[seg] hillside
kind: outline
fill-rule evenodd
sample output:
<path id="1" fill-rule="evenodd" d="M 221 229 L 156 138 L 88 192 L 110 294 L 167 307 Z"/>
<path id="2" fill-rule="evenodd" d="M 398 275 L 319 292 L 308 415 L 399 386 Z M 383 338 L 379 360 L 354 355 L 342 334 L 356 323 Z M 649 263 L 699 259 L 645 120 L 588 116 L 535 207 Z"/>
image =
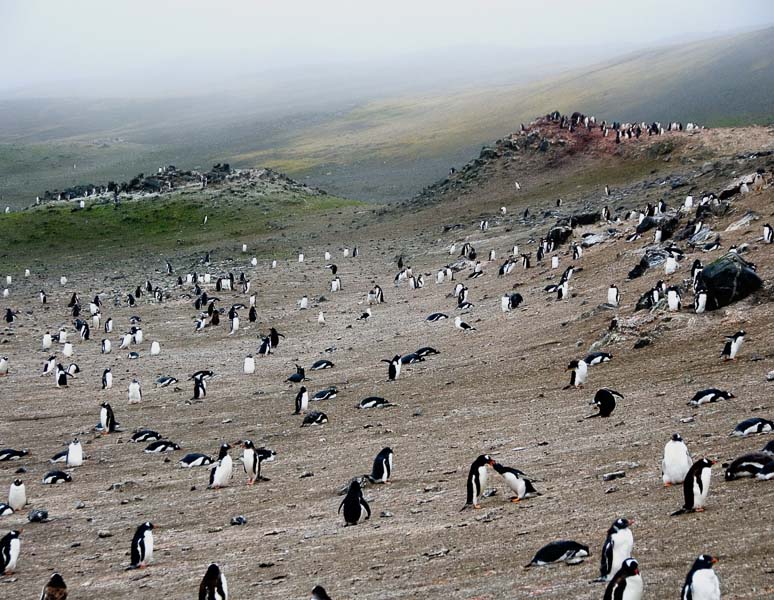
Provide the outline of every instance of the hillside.
<path id="1" fill-rule="evenodd" d="M 724 599 L 772 598 L 769 507 L 774 499 L 773 481 L 724 481 L 722 464 L 763 447 L 773 435 L 728 436 L 743 418 L 774 416 L 768 372 L 774 371 L 773 246 L 760 240 L 764 224 L 774 218 L 774 158 L 770 128 L 717 129 L 614 142 L 582 130 L 571 133 L 549 121 L 536 120 L 524 132 L 507 135 L 458 173 L 402 204 L 337 206 L 285 215 L 282 230 L 264 229 L 239 216 L 260 194 L 212 210 L 212 190 L 190 190 L 190 203 L 208 202 L 208 226 L 192 218 L 187 246 L 175 247 L 175 235 L 136 227 L 132 243 L 88 244 L 75 256 L 50 252 L 28 265 L 24 244 L 5 258 L 3 273 L 13 276 L 3 305 L 20 311 L 16 321 L 3 327 L 0 345 L 10 370 L 0 381 L 5 413 L 0 425 L 0 446 L 29 449 L 28 457 L 0 464 L 0 483 L 24 478 L 30 506 L 0 519 L 2 529 L 23 528 L 20 564 L 0 584 L 6 597 L 34 597 L 54 569 L 62 573 L 73 597 L 135 598 L 139 595 L 192 598 L 210 561 L 224 568 L 232 598 L 307 599 L 314 585 L 323 585 L 334 600 L 401 598 L 595 600 L 604 594 L 604 585 L 594 583 L 605 533 L 615 518 L 633 518 L 634 550 L 649 598 L 676 598 L 692 562 L 702 551 L 721 557 L 716 567 Z M 647 250 L 662 250 L 649 231 L 631 242 L 639 217 L 626 215 L 665 200 L 665 219 L 675 217 L 682 230 L 697 214 L 679 211 L 688 194 L 699 203 L 709 192 L 725 198 L 702 209 L 704 225 L 722 247 L 707 252 L 676 235 L 671 239 L 685 254 L 675 274 L 665 275 L 663 263 L 630 280 L 627 275 Z M 698 258 L 706 267 L 734 246 L 755 265 L 764 287 L 719 310 L 694 313 L 690 266 Z M 678 430 L 693 456 L 716 459 L 706 512 L 670 517 L 682 504 L 681 487 L 663 488 L 660 467 L 664 443 Z M 235 459 L 245 438 L 277 451 L 276 460 L 263 466 L 265 480 L 250 487 L 238 461 L 229 487 L 208 490 L 208 468 L 182 469 L 177 462 L 188 452 L 214 453 L 226 441 Z M 481 510 L 464 510 L 466 476 L 474 458 L 484 453 L 527 474 L 542 495 L 511 504 L 505 482 L 491 470 Z M 347 528 L 337 511 L 348 480 L 369 471 L 376 452 L 388 446 L 396 453 L 390 484 L 364 487 L 373 517 Z M 223 311 L 221 323 L 194 333 L 196 289 L 176 279 L 193 271 L 215 277 L 244 273 L 251 292 L 216 290 L 214 281 L 201 285 Z M 39 350 L 42 334 L 63 327 L 74 341 L 75 356 L 56 360 L 76 361 L 81 371 L 62 389 L 39 371 L 49 352 Z M 95 327 L 90 340 L 79 341 L 67 303 L 76 291 L 86 303 L 98 293 L 116 328 L 108 336 Z M 323 426 L 303 427 L 293 408 L 299 385 L 286 381 L 297 365 L 306 366 L 310 393 L 336 385 L 338 397 L 309 404 L 329 417 Z M 581 565 L 522 569 L 544 543 L 568 538 L 590 546 L 591 557 Z M 88 457 L 83 466 L 69 469 L 73 483 L 42 485 L 51 457 L 77 435 Z M 136 526 L 148 519 L 155 524 L 155 559 L 146 569 L 127 571 L 129 543 Z M 662 301 L 650 310 L 635 311 L 635 304 L 660 278 L 683 292 L 682 310 L 670 312 Z M 609 352 L 611 361 L 591 367 L 585 388 L 567 389 L 566 365 L 593 350 Z M 558 224 L 583 215 L 590 217 L 542 261 L 534 261 L 537 241 Z M 140 427 L 150 427 L 182 447 L 167 454 L 150 454 L 128 439 Z M 383 359 L 431 345 L 440 353 L 404 367 L 398 380 L 389 381 Z M 602 386 L 623 394 L 611 418 L 584 419 L 596 410 L 588 404 Z M 101 401 L 109 401 L 124 431 L 102 435 L 94 430 Z M 718 360 L 725 336 L 744 328 L 748 335 L 736 361 Z M 47 217 L 47 207 L 19 213 L 18 236 L 32 235 Z M 496 275 L 515 245 L 533 257 L 532 268 Z M 710 387 L 733 391 L 735 399 L 689 407 L 694 392 Z M 204 400 L 193 400 L 190 376 L 199 369 L 213 369 Z M 258 345 L 271 326 L 286 336 L 269 356 L 257 356 Z M 118 340 L 139 316 L 145 340 L 118 351 Z M 398 257 L 426 282 L 417 290 L 396 279 Z M 357 320 L 375 283 L 383 287 L 386 303 L 374 305 L 368 321 Z M 543 291 L 573 264 L 568 299 Z M 147 279 L 162 291 L 162 303 L 144 293 L 132 307 L 126 297 Z M 465 241 L 476 247 L 484 276 L 471 278 L 475 263 L 458 255 Z M 507 314 L 500 309 L 503 293 L 521 293 L 524 303 Z M 459 310 L 452 291 L 458 282 L 469 288 L 470 308 Z M 143 400 L 130 406 L 126 390 L 133 377 L 142 382 Z M 384 397 L 391 407 L 360 409 L 355 405 L 368 396 Z M 226 310 L 237 305 L 241 327 L 229 336 Z M 28 509 L 48 509 L 49 523 L 27 523 Z M 455 281 L 434 282 L 438 269 L 455 264 Z M 332 293 L 330 261 L 337 265 L 343 289 Z M 606 305 L 610 283 L 620 287 L 620 306 Z M 744 193 L 737 180 L 757 172 L 762 177 Z M 457 314 L 477 330 L 465 333 L 452 325 Z M 112 368 L 113 388 L 100 389 L 104 368 Z M 249 322 L 246 307 L 256 293 L 257 322 Z M 586 241 L 583 256 L 573 261 L 570 244 Z M 452 318 L 430 325 L 425 317 L 439 310 Z M 153 384 L 162 374 L 179 380 L 168 388 Z M 242 372 L 248 353 L 256 357 L 256 372 Z M 324 357 L 335 366 L 311 372 L 311 364 Z M 101 338 L 113 339 L 113 353 L 100 353 Z M 599 221 L 603 205 L 611 208 L 611 221 Z M 132 207 L 153 207 L 154 199 L 136 200 Z M 150 356 L 150 342 L 160 341 L 161 354 Z M 306 294 L 310 310 L 300 310 L 296 301 Z M 49 294 L 45 307 L 37 299 L 41 287 Z M 177 270 L 166 275 L 164 258 Z M 247 524 L 229 525 L 240 514 Z"/>
<path id="2" fill-rule="evenodd" d="M 774 27 L 764 30 L 638 52 L 613 61 L 583 67 L 567 62 L 564 75 L 557 75 L 557 66 L 546 66 L 542 79 L 519 63 L 519 58 L 507 54 L 502 60 L 512 62 L 520 77 L 494 83 L 465 78 L 431 89 L 402 88 L 396 85 L 374 97 L 361 95 L 348 101 L 339 95 L 323 95 L 312 109 L 307 92 L 283 107 L 263 103 L 265 89 L 245 98 L 237 94 L 180 98 L 167 101 L 113 100 L 7 100 L 0 102 L 0 194 L 7 205 L 21 206 L 45 190 L 91 180 L 123 179 L 170 162 L 195 167 L 225 161 L 240 167 L 269 166 L 344 196 L 368 200 L 391 200 L 411 197 L 429 181 L 440 177 L 503 133 L 553 109 L 604 114 L 614 120 L 692 120 L 707 126 L 767 124 L 774 118 L 769 97 L 774 84 Z"/>

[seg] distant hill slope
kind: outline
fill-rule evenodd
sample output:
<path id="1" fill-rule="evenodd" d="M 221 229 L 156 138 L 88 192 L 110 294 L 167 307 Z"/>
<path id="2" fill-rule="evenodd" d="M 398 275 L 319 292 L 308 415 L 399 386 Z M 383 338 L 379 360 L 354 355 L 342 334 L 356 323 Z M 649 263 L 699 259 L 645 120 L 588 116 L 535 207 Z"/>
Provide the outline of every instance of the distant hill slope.
<path id="1" fill-rule="evenodd" d="M 455 92 L 429 92 L 333 108 L 329 103 L 318 113 L 307 112 L 278 119 L 251 113 L 226 100 L 218 114 L 208 115 L 203 99 L 186 99 L 188 110 L 173 101 L 157 109 L 159 123 L 150 122 L 141 108 L 129 102 L 110 109 L 110 104 L 83 103 L 79 120 L 68 120 L 61 106 L 49 113 L 43 100 L 29 106 L 20 122 L 8 117 L 14 105 L 0 102 L 0 193 L 7 204 L 26 204 L 43 190 L 97 180 L 125 180 L 169 162 L 196 166 L 225 160 L 239 167 L 270 166 L 343 196 L 374 200 L 405 199 L 477 153 L 481 146 L 554 109 L 566 112 L 577 110 L 609 119 L 694 121 L 710 126 L 774 123 L 774 104 L 770 96 L 774 86 L 774 27 L 763 30 L 634 53 L 611 62 L 573 71 L 545 81 L 466 89 L 462 81 Z M 46 122 L 46 115 L 59 122 Z M 90 125 L 79 130 L 78 123 Z"/>

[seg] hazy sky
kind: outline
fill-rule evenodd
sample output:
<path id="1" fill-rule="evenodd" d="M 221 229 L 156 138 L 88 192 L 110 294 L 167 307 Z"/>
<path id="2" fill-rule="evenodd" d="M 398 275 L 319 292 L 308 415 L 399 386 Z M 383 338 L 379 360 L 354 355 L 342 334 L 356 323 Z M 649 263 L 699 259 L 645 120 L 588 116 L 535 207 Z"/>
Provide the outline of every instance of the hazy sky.
<path id="1" fill-rule="evenodd" d="M 384 2 L 361 0 L 0 0 L 0 89 L 61 85 L 64 81 L 86 83 L 124 75 L 132 80 L 174 68 L 191 75 L 221 65 L 230 73 L 286 69 L 312 64 L 378 60 L 461 46 L 491 46 L 521 48 L 568 47 L 595 47 L 611 45 L 616 51 L 746 28 L 760 28 L 774 22 L 774 3 L 770 0 L 656 0 L 639 2 L 626 0 L 560 0 L 531 2 L 500 0 L 391 0 Z"/>

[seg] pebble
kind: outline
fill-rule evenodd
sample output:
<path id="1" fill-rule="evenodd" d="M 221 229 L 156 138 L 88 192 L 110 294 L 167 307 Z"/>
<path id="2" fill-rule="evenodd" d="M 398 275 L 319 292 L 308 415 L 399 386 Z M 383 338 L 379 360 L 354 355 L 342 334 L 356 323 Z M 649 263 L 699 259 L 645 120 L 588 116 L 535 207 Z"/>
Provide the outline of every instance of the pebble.
<path id="1" fill-rule="evenodd" d="M 86 505 L 85 504 L 83 501 L 78 501 L 75 506 L 76 509 L 84 509 Z"/>
<path id="2" fill-rule="evenodd" d="M 109 538 L 113 536 L 112 532 L 108 530 L 99 530 L 97 534 L 99 538 Z"/>
<path id="3" fill-rule="evenodd" d="M 770 371 L 769 371 L 766 378 L 767 378 L 767 381 L 774 381 L 774 370 Z"/>
<path id="4" fill-rule="evenodd" d="M 393 513 L 390 512 L 385 510 L 380 513 L 380 517 L 383 518 L 391 518 L 393 517 Z"/>
<path id="5" fill-rule="evenodd" d="M 625 471 L 617 471 L 601 475 L 603 481 L 609 481 L 626 477 Z"/>

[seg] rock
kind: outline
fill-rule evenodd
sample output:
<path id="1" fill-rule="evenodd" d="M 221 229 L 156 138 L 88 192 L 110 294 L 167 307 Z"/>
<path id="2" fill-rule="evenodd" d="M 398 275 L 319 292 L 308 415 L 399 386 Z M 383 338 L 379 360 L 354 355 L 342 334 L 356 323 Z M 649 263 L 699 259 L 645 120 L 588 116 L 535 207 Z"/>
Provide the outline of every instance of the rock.
<path id="1" fill-rule="evenodd" d="M 238 516 L 232 517 L 230 523 L 233 526 L 239 526 L 247 524 L 247 520 L 245 516 L 240 515 Z"/>
<path id="2" fill-rule="evenodd" d="M 572 228 L 583 225 L 589 225 L 593 224 L 597 222 L 601 219 L 601 211 L 594 211 L 592 212 L 580 213 L 572 215 L 570 219 L 570 224 Z"/>
<path id="3" fill-rule="evenodd" d="M 109 538 L 113 536 L 112 532 L 108 530 L 99 530 L 97 534 L 99 538 Z"/>
<path id="4" fill-rule="evenodd" d="M 634 344 L 633 348 L 636 349 L 641 349 L 650 345 L 651 345 L 652 341 L 650 338 L 641 338 Z"/>
<path id="5" fill-rule="evenodd" d="M 617 471 L 605 474 L 602 475 L 602 481 L 611 481 L 617 479 L 626 477 L 625 471 L 621 471 Z"/>
<path id="6" fill-rule="evenodd" d="M 564 225 L 556 225 L 550 229 L 546 237 L 547 240 L 553 242 L 556 248 L 558 247 L 567 241 L 572 234 L 572 228 Z"/>
<path id="7" fill-rule="evenodd" d="M 31 523 L 36 522 L 44 523 L 48 521 L 49 514 L 47 510 L 41 509 L 32 509 L 28 514 L 28 519 Z"/>
<path id="8" fill-rule="evenodd" d="M 741 229 L 749 225 L 760 218 L 758 214 L 752 211 L 748 210 L 745 215 L 727 227 L 725 231 L 732 231 Z"/>
<path id="9" fill-rule="evenodd" d="M 766 378 L 767 378 L 767 381 L 774 381 L 774 370 L 770 371 L 769 371 Z"/>
<path id="10" fill-rule="evenodd" d="M 84 509 L 86 505 L 85 504 L 83 501 L 78 501 L 75 506 L 75 507 L 77 510 L 82 509 Z"/>
<path id="11" fill-rule="evenodd" d="M 383 518 L 392 518 L 394 514 L 388 511 L 383 511 L 380 513 L 380 517 Z"/>
<path id="12" fill-rule="evenodd" d="M 747 262 L 737 254 L 729 253 L 705 267 L 701 274 L 701 279 L 708 291 L 707 310 L 716 310 L 744 298 L 761 288 L 763 282 L 757 274 Z"/>

